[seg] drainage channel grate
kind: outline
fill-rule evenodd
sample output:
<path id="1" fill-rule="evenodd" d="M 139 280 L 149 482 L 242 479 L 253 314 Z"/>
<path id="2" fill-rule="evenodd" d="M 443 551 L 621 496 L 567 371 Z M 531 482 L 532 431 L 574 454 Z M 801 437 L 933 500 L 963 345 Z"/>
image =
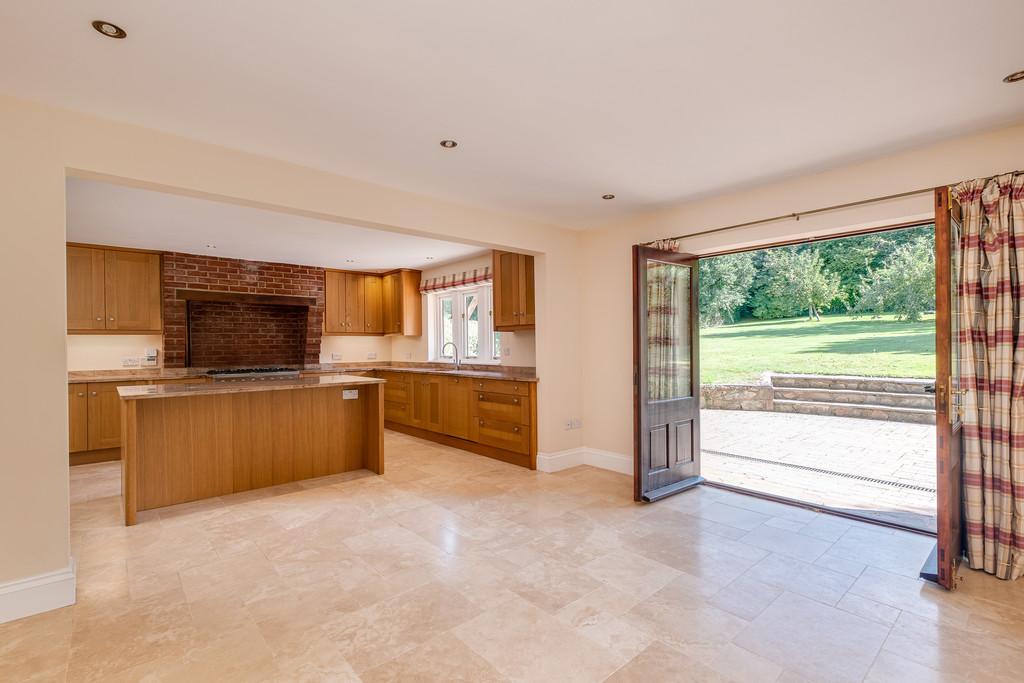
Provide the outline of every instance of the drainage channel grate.
<path id="1" fill-rule="evenodd" d="M 813 467 L 746 456 L 708 449 L 701 449 L 702 453 L 709 454 L 756 463 L 765 464 L 806 471 L 832 476 L 886 485 L 898 488 L 930 493 L 936 493 L 936 489 L 902 482 L 893 481 L 818 468 Z"/>

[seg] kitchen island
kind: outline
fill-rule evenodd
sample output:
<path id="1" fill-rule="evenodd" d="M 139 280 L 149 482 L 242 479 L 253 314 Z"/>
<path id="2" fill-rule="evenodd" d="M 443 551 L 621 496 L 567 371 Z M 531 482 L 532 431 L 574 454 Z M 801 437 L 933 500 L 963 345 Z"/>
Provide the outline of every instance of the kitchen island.
<path id="1" fill-rule="evenodd" d="M 217 382 L 197 384 L 160 384 L 117 387 L 121 405 L 122 451 L 122 491 L 125 525 L 135 525 L 138 511 L 152 509 L 311 478 L 361 469 L 384 473 L 383 428 L 383 380 L 370 377 L 331 375 L 237 382 Z"/>

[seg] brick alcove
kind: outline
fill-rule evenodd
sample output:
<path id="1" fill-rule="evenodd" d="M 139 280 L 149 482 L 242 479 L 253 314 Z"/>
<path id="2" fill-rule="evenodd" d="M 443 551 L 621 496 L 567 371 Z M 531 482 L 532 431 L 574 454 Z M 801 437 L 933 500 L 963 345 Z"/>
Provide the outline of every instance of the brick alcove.
<path id="1" fill-rule="evenodd" d="M 318 267 L 252 261 L 169 252 L 163 260 L 164 367 L 186 367 L 188 351 L 188 306 L 192 306 L 193 327 L 197 336 L 193 341 L 193 366 L 295 365 L 319 363 L 324 308 L 324 270 Z M 178 290 L 215 292 L 286 297 L 303 297 L 310 302 L 309 307 L 262 303 L 254 300 L 234 302 L 187 302 Z M 201 340 L 202 348 L 195 346 Z"/>

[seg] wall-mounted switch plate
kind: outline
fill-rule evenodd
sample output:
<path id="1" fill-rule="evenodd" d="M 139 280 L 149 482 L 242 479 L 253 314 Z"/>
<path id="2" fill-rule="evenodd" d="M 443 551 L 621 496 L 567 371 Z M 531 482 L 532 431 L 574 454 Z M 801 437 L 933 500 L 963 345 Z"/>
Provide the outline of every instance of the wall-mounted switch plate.
<path id="1" fill-rule="evenodd" d="M 122 367 L 131 368 L 140 366 L 140 359 L 137 357 L 123 357 L 121 363 L 122 361 Z"/>
<path id="2" fill-rule="evenodd" d="M 377 358 L 377 353 L 375 352 L 368 352 L 367 355 L 367 359 L 372 360 L 378 359 Z"/>
<path id="3" fill-rule="evenodd" d="M 343 392 L 343 400 L 349 400 L 358 399 L 359 395 L 359 389 L 344 389 Z"/>
<path id="4" fill-rule="evenodd" d="M 331 357 L 332 361 L 339 361 L 343 359 L 343 354 L 339 352 L 332 352 Z"/>

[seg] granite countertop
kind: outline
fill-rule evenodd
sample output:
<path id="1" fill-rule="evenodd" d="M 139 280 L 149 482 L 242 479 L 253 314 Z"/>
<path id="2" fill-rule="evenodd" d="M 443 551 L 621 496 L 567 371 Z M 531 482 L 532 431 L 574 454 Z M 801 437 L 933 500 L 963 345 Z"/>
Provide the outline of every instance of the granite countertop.
<path id="1" fill-rule="evenodd" d="M 510 380 L 533 383 L 539 381 L 534 374 L 525 374 L 524 369 L 513 372 L 509 369 L 495 370 L 465 369 L 457 371 L 443 367 L 431 366 L 397 366 L 382 364 L 350 365 L 343 364 L 320 364 L 299 369 L 305 375 L 335 375 L 348 372 L 383 371 L 459 376 L 474 378 Z M 141 369 L 120 370 L 68 371 L 68 383 L 148 381 L 173 380 L 207 376 L 207 368 L 139 368 Z"/>
<path id="2" fill-rule="evenodd" d="M 128 400 L 204 395 L 226 394 L 299 389 L 311 389 L 333 387 L 356 387 L 361 385 L 384 384 L 385 380 L 375 378 L 344 375 L 327 375 L 315 377 L 299 377 L 243 381 L 230 381 L 188 384 L 152 385 L 138 385 L 118 387 L 119 398 Z"/>
<path id="3" fill-rule="evenodd" d="M 537 376 L 512 374 L 502 371 L 477 370 L 473 369 L 454 370 L 444 368 L 430 367 L 390 366 L 349 366 L 334 368 L 323 365 L 316 369 L 304 370 L 304 374 L 319 373 L 324 374 L 342 372 L 376 371 L 405 372 L 423 374 L 445 375 L 519 381 L 524 382 L 538 382 Z"/>

